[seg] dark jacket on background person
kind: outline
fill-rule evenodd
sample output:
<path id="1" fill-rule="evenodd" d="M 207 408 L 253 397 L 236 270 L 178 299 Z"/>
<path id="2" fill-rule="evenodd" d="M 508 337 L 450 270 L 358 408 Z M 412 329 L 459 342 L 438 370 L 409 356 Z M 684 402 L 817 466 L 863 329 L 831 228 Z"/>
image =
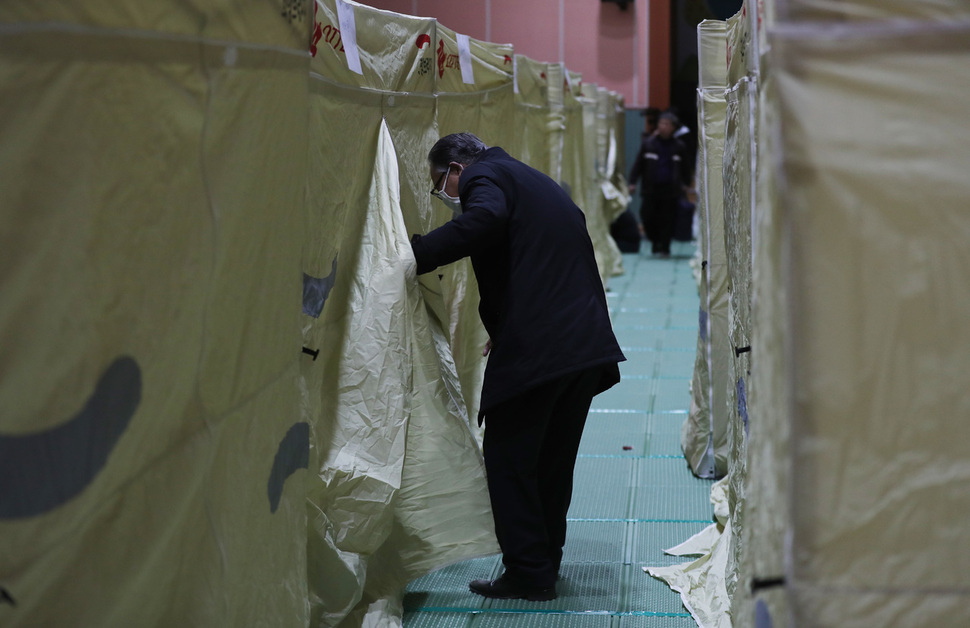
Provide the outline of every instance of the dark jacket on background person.
<path id="1" fill-rule="evenodd" d="M 681 141 L 675 138 L 664 139 L 655 134 L 644 138 L 630 171 L 629 184 L 635 184 L 641 179 L 641 194 L 645 196 L 663 189 L 675 189 L 679 192 L 681 185 L 690 185 L 690 166 L 687 162 L 687 149 Z"/>
<path id="2" fill-rule="evenodd" d="M 411 239 L 419 275 L 470 255 L 480 292 L 479 315 L 493 343 L 483 382 L 480 418 L 497 404 L 555 378 L 597 366 L 605 366 L 597 393 L 619 382 L 618 362 L 625 360 L 612 330 L 606 299 L 583 214 L 558 184 L 546 175 L 509 156 L 502 148 L 492 147 L 477 162 L 466 167 L 458 180 L 462 214 L 424 236 L 416 235 Z"/>

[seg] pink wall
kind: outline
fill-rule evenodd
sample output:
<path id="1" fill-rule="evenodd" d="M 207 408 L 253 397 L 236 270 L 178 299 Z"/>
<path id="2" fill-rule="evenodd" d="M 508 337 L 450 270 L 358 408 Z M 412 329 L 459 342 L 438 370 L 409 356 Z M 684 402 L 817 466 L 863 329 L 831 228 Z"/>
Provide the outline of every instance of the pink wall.
<path id="1" fill-rule="evenodd" d="M 568 69 L 583 74 L 583 79 L 623 94 L 628 108 L 651 106 L 667 107 L 669 100 L 669 7 L 655 8 L 666 3 L 647 0 L 634 0 L 624 12 L 617 5 L 594 0 L 363 0 L 362 4 L 405 14 L 436 18 L 447 27 L 477 39 L 514 45 L 516 52 L 540 61 L 552 62 L 563 61 Z"/>

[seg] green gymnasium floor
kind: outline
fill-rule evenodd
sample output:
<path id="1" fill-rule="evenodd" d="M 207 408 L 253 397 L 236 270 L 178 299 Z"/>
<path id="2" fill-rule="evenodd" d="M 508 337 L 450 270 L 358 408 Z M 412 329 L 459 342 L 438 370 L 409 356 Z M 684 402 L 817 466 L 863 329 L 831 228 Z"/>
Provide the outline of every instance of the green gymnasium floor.
<path id="1" fill-rule="evenodd" d="M 709 499 L 711 482 L 693 477 L 680 450 L 680 433 L 689 405 L 689 386 L 693 371 L 697 340 L 698 294 L 689 263 L 695 245 L 675 242 L 671 259 L 654 259 L 643 247 L 640 254 L 624 254 L 625 275 L 610 279 L 608 295 L 616 334 L 628 360 L 621 364 L 622 382 L 593 400 L 576 466 L 575 485 L 557 599 L 550 602 L 490 600 L 468 592 L 471 579 L 498 577 L 502 571 L 500 555 L 460 562 L 413 581 L 406 590 L 404 624 L 408 628 L 480 628 L 510 626 L 545 628 L 684 628 L 696 626 L 675 592 L 643 571 L 641 567 L 677 564 L 690 559 L 666 556 L 663 552 L 711 524 L 713 514 Z"/>

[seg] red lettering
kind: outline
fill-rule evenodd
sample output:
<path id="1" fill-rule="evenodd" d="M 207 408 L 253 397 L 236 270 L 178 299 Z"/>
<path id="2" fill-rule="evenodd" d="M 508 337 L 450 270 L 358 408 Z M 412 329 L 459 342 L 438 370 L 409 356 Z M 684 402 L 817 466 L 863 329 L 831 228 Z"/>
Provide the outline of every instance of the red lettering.
<path id="1" fill-rule="evenodd" d="M 437 48 L 437 61 L 439 74 L 439 78 L 443 77 L 444 72 L 446 68 L 460 68 L 459 55 L 455 54 L 449 54 L 445 53 L 443 40 L 439 40 L 439 44 Z"/>
<path id="2" fill-rule="evenodd" d="M 439 44 L 436 51 L 437 55 L 437 62 L 439 74 L 439 78 L 442 78 L 444 73 L 446 56 L 444 52 L 444 43 L 443 39 L 439 40 Z"/>
<path id="3" fill-rule="evenodd" d="M 316 19 L 319 6 L 318 4 L 314 3 L 314 21 L 315 25 L 311 40 L 310 47 L 311 56 L 315 58 L 317 51 L 317 47 L 316 45 L 319 41 L 322 35 L 321 23 Z"/>
<path id="4" fill-rule="evenodd" d="M 334 50 L 338 50 L 342 52 L 346 51 L 342 44 L 342 40 L 340 30 L 329 24 L 322 29 L 323 36 L 324 34 L 326 42 L 331 45 Z"/>
<path id="5" fill-rule="evenodd" d="M 316 23 L 311 42 L 310 47 L 311 56 L 315 57 L 317 53 L 317 44 L 320 40 L 322 36 L 322 29 L 320 23 Z"/>

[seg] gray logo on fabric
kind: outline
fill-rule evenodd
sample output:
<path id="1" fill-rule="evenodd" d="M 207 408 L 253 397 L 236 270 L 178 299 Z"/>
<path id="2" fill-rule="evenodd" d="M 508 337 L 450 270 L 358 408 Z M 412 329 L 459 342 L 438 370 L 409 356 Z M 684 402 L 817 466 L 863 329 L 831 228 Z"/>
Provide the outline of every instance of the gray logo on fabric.
<path id="1" fill-rule="evenodd" d="M 767 605 L 764 600 L 759 599 L 756 601 L 755 612 L 755 628 L 773 628 L 773 621 Z"/>
<path id="2" fill-rule="evenodd" d="M 82 409 L 71 419 L 45 431 L 23 435 L 0 435 L 0 520 L 36 516 L 57 508 L 79 494 L 90 484 L 105 465 L 109 456 L 127 427 L 140 402 L 142 385 L 139 366 L 133 358 L 121 355 L 106 369 L 97 383 L 94 391 Z"/>
<path id="3" fill-rule="evenodd" d="M 324 278 L 319 278 L 313 277 L 304 273 L 303 278 L 303 313 L 314 318 L 319 318 L 323 308 L 335 281 L 337 269 L 337 256 L 333 260 L 330 274 Z"/>
<path id="4" fill-rule="evenodd" d="M 309 461 L 309 424 L 305 422 L 299 422 L 290 427 L 287 433 L 279 445 L 273 464 L 268 483 L 268 494 L 271 512 L 275 513 L 278 508 L 282 495 L 284 485 L 288 477 L 300 469 L 307 469 Z"/>
<path id="5" fill-rule="evenodd" d="M 742 418 L 746 436 L 748 436 L 748 418 L 746 396 L 746 390 L 745 383 L 743 378 L 739 378 L 736 386 L 738 413 L 741 418 Z"/>

